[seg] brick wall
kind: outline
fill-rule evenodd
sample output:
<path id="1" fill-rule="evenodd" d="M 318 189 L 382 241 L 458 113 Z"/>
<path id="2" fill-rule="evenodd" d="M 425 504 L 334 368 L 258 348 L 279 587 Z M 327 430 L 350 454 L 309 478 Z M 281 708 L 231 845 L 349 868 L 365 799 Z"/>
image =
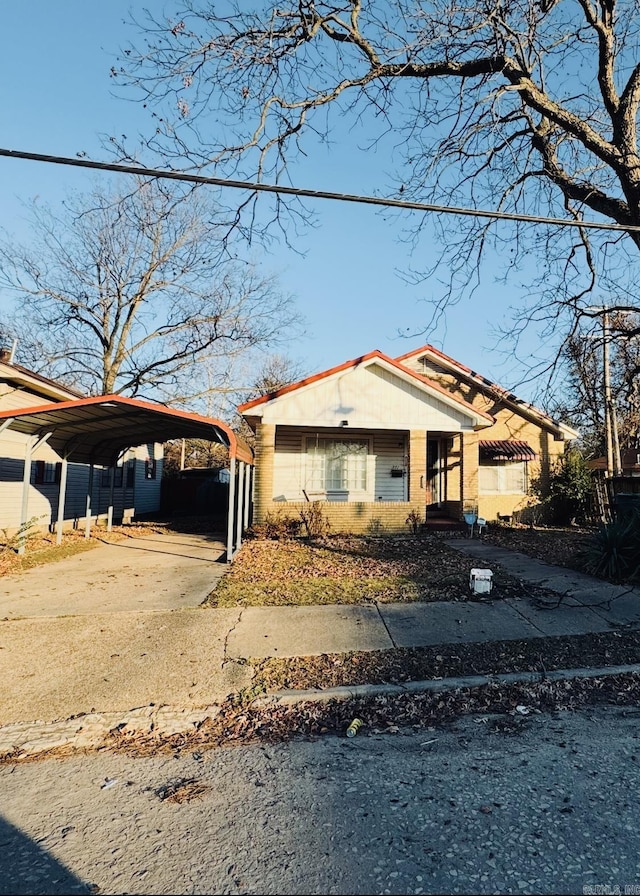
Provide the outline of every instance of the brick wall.
<path id="1" fill-rule="evenodd" d="M 254 487 L 255 505 L 254 522 L 259 523 L 264 522 L 265 515 L 268 507 L 272 504 L 274 467 L 273 460 L 275 449 L 275 433 L 276 429 L 274 424 L 258 423 L 256 429 L 255 458 L 255 472 Z"/>
<path id="2" fill-rule="evenodd" d="M 416 506 L 421 505 L 424 514 L 425 500 L 426 449 L 426 434 L 424 430 L 411 430 L 409 436 L 409 503 Z"/>
<path id="3" fill-rule="evenodd" d="M 425 511 L 424 502 L 415 504 L 408 502 L 379 502 L 371 503 L 322 501 L 322 508 L 325 518 L 329 520 L 332 532 L 371 533 L 381 531 L 397 533 L 410 531 L 410 525 L 406 522 L 408 514 L 413 510 L 424 520 Z M 297 518 L 301 509 L 308 509 L 310 505 L 296 502 L 277 502 L 271 501 L 263 509 L 262 519 L 255 522 L 263 522 L 267 513 L 272 517 L 283 516 Z"/>

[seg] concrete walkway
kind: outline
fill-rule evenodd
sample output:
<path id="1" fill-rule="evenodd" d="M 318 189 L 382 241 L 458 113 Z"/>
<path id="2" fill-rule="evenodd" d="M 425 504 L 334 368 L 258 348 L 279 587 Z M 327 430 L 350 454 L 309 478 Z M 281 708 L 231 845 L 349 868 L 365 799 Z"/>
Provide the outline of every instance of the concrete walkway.
<path id="1" fill-rule="evenodd" d="M 101 547 L 61 562 L 0 580 L 0 753 L 58 743 L 92 741 L 115 727 L 166 731 L 181 730 L 212 714 L 225 697 L 250 685 L 252 670 L 245 660 L 252 657 L 282 657 L 578 634 L 606 631 L 623 626 L 640 628 L 640 589 L 620 588 L 473 540 L 450 540 L 450 547 L 476 558 L 480 567 L 498 563 L 519 579 L 554 590 L 559 595 L 555 604 L 542 608 L 532 599 L 489 601 L 256 608 L 204 609 L 199 606 L 227 568 L 220 560 L 224 547 L 203 536 L 164 535 Z"/>

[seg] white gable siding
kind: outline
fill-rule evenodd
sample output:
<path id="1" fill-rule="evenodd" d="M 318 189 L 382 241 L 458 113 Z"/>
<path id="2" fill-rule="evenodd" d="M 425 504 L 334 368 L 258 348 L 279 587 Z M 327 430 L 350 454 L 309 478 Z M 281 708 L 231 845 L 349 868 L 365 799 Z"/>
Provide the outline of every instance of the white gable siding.
<path id="1" fill-rule="evenodd" d="M 304 426 L 338 427 L 342 420 L 348 420 L 349 428 L 386 429 L 415 429 L 455 431 L 472 430 L 475 421 L 472 415 L 440 398 L 437 393 L 427 391 L 418 383 L 411 383 L 379 365 L 371 364 L 342 372 L 270 401 L 264 408 L 263 421 L 281 424 L 289 423 Z"/>
<path id="2" fill-rule="evenodd" d="M 3 410 L 14 410 L 23 409 L 27 407 L 35 407 L 55 403 L 46 398 L 6 384 L 1 384 L 0 389 L 0 408 Z"/>

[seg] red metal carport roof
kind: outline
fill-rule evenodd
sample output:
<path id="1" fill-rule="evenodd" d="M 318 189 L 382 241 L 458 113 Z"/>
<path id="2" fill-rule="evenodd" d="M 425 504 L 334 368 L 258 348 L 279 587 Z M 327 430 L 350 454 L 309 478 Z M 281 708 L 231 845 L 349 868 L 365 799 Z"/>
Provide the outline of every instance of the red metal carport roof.
<path id="1" fill-rule="evenodd" d="M 116 395 L 107 395 L 0 412 L 0 426 L 9 419 L 9 429 L 31 436 L 43 437 L 49 433 L 48 444 L 59 454 L 77 463 L 113 465 L 123 450 L 150 442 L 163 442 L 178 438 L 198 438 L 221 443 L 229 449 L 230 457 L 253 464 L 253 453 L 250 447 L 236 436 L 228 425 L 216 419 Z"/>

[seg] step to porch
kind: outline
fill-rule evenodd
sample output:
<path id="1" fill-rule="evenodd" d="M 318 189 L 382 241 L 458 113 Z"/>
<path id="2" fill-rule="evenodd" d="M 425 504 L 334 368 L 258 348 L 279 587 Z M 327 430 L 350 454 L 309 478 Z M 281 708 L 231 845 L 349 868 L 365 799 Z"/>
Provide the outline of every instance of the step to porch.
<path id="1" fill-rule="evenodd" d="M 428 516 L 423 526 L 423 530 L 430 531 L 467 532 L 468 526 L 462 521 L 448 517 L 442 516 Z"/>

